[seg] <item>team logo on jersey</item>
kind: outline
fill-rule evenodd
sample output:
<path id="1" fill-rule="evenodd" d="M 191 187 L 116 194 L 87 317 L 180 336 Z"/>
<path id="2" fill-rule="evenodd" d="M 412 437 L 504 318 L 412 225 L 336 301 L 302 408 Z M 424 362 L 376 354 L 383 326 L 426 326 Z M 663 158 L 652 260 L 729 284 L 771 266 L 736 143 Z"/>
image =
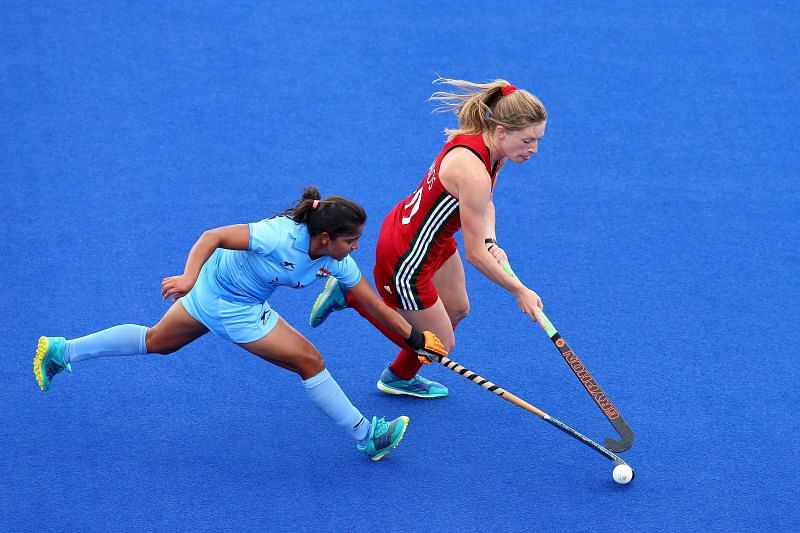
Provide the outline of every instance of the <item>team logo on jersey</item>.
<path id="1" fill-rule="evenodd" d="M 390 287 L 386 285 L 382 287 L 389 293 L 392 294 L 392 291 Z"/>
<path id="2" fill-rule="evenodd" d="M 321 268 L 317 271 L 316 276 L 318 278 L 322 278 L 330 276 L 331 272 L 324 268 Z"/>
<path id="3" fill-rule="evenodd" d="M 436 179 L 437 178 L 435 168 L 435 162 L 431 164 L 428 170 L 426 178 L 426 182 L 428 186 L 428 190 L 431 190 Z"/>
<path id="4" fill-rule="evenodd" d="M 286 270 L 290 271 L 294 271 L 295 269 L 295 264 L 291 262 L 287 261 L 283 261 L 282 265 Z"/>

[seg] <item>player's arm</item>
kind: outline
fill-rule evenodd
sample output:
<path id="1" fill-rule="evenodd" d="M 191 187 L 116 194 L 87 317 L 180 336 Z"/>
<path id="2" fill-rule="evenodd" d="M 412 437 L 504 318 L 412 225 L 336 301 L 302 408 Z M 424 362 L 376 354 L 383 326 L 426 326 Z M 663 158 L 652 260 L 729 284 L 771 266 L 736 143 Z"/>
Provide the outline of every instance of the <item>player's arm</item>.
<path id="1" fill-rule="evenodd" d="M 521 310 L 533 319 L 538 320 L 536 312 L 542 305 L 541 300 L 535 292 L 529 289 L 516 278 L 507 274 L 498 261 L 488 250 L 485 244 L 487 216 L 487 210 L 491 200 L 490 178 L 482 164 L 476 157 L 454 157 L 445 169 L 443 162 L 442 173 L 447 172 L 447 181 L 457 186 L 457 191 L 466 258 L 471 264 L 485 276 L 514 295 Z"/>
<path id="2" fill-rule="evenodd" d="M 248 223 L 221 227 L 205 231 L 192 247 L 187 258 L 183 274 L 162 279 L 162 299 L 171 297 L 173 301 L 189 292 L 196 282 L 202 267 L 217 248 L 223 248 L 235 250 L 247 250 L 249 245 L 250 231 Z"/>
<path id="3" fill-rule="evenodd" d="M 453 184 L 458 198 L 463 239 L 467 260 L 485 276 L 511 293 L 516 293 L 526 288 L 519 280 L 508 275 L 488 251 L 485 243 L 488 219 L 487 212 L 491 203 L 490 179 L 482 163 L 473 154 L 466 152 L 459 154 L 449 154 L 442 166 L 441 174 L 448 184 Z"/>
<path id="4" fill-rule="evenodd" d="M 496 231 L 496 216 L 495 205 L 493 201 L 493 192 L 490 192 L 490 196 L 486 211 L 486 231 L 485 238 L 497 240 Z M 497 174 L 499 172 L 505 161 L 504 159 L 497 164 Z M 499 174 L 495 175 L 495 188 L 499 178 Z"/>
<path id="5" fill-rule="evenodd" d="M 484 245 L 490 253 L 500 265 L 508 261 L 506 254 L 502 247 L 498 244 L 496 235 L 495 222 L 495 206 L 491 197 L 486 210 L 486 227 Z"/>
<path id="6" fill-rule="evenodd" d="M 485 238 L 488 238 L 496 240 L 496 235 L 495 208 L 494 203 L 492 198 L 490 197 L 489 201 L 486 208 L 485 215 Z"/>
<path id="7" fill-rule="evenodd" d="M 383 301 L 362 276 L 356 285 L 348 289 L 349 293 L 357 299 L 369 314 L 374 317 L 405 340 L 409 347 L 423 356 L 428 352 L 444 355 L 448 353 L 438 337 L 431 332 L 427 331 L 422 332 L 412 327 L 398 312 L 387 305 Z"/>

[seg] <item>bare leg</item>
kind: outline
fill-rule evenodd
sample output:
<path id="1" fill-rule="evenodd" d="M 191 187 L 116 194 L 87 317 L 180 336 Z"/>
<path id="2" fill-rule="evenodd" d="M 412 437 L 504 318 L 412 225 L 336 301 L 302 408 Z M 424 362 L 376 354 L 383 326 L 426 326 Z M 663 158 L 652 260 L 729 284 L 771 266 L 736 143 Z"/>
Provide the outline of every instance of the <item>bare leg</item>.
<path id="1" fill-rule="evenodd" d="M 317 375 L 325 369 L 325 364 L 318 350 L 302 335 L 291 326 L 281 317 L 274 328 L 265 337 L 253 342 L 240 344 L 241 347 L 250 352 L 273 364 L 289 370 L 298 374 L 305 380 Z"/>
<path id="2" fill-rule="evenodd" d="M 457 250 L 440 268 L 434 275 L 432 281 L 446 310 L 453 328 L 468 315 L 470 305 L 466 289 L 464 266 Z"/>
<path id="3" fill-rule="evenodd" d="M 379 451 L 369 447 L 365 440 L 372 434 L 373 426 L 350 401 L 326 368 L 324 361 L 318 350 L 304 337 L 287 323 L 284 319 L 280 318 L 274 328 L 265 337 L 253 342 L 240 344 L 241 347 L 266 361 L 299 374 L 310 400 L 324 413 L 356 440 L 360 442 L 360 449 L 379 459 L 388 451 L 386 444 Z M 392 447 L 396 445 L 402 437 L 408 419 L 398 420 L 392 428 L 399 426 L 393 438 Z M 380 431 L 387 431 L 382 425 Z"/>
<path id="4" fill-rule="evenodd" d="M 434 305 L 426 309 L 414 311 L 398 309 L 399 313 L 413 326 L 418 329 L 431 331 L 439 337 L 447 351 L 451 351 L 455 346 L 454 327 L 468 314 L 469 304 L 466 289 L 464 270 L 459 254 L 455 252 L 437 271 L 432 280 L 440 296 Z M 419 370 L 422 364 L 418 359 L 416 353 L 408 349 L 402 349 L 390 366 L 391 370 L 399 377 L 403 379 L 411 379 Z"/>
<path id="5" fill-rule="evenodd" d="M 208 332 L 207 328 L 188 313 L 183 306 L 182 302 L 178 299 L 167 311 L 156 325 L 148 329 L 146 336 L 147 353 L 170 354 L 190 343 Z"/>

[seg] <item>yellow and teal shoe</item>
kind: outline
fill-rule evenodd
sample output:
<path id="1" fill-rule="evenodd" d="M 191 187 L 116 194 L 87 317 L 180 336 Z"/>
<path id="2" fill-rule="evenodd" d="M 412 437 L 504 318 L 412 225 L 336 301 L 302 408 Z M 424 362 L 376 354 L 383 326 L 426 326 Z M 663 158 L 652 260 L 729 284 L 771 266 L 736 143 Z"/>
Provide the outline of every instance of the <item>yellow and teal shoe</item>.
<path id="1" fill-rule="evenodd" d="M 64 362 L 64 354 L 67 346 L 66 339 L 62 337 L 45 337 L 43 336 L 39 338 L 36 352 L 33 362 L 33 368 L 36 379 L 42 391 L 47 391 L 50 387 L 52 378 L 59 373 L 66 369 L 67 371 L 72 372 L 71 364 Z"/>
<path id="2" fill-rule="evenodd" d="M 309 325 L 315 328 L 322 324 L 327 318 L 331 312 L 341 310 L 348 307 L 344 293 L 337 279 L 331 276 L 326 282 L 324 290 L 318 296 L 312 308 L 309 318 Z"/>
<path id="3" fill-rule="evenodd" d="M 427 399 L 431 399 L 447 397 L 449 393 L 448 388 L 437 382 L 425 378 L 417 374 L 408 380 L 403 380 L 388 367 L 382 373 L 380 379 L 376 384 L 378 389 L 387 394 L 400 395 L 405 395 Z"/>
<path id="4" fill-rule="evenodd" d="M 409 423 L 409 418 L 406 416 L 401 416 L 388 423 L 384 417 L 378 418 L 373 416 L 371 424 L 370 431 L 366 439 L 357 445 L 358 449 L 370 456 L 373 461 L 377 461 L 381 459 L 396 447 L 403 438 Z"/>

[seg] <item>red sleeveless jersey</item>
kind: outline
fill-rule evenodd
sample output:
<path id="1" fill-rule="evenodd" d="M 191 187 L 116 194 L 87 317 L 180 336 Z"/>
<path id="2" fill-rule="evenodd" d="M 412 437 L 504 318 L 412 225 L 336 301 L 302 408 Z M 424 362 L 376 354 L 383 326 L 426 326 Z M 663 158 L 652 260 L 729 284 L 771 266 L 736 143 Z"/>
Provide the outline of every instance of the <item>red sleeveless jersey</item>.
<path id="1" fill-rule="evenodd" d="M 458 200 L 446 191 L 438 178 L 441 162 L 450 151 L 457 147 L 465 147 L 474 153 L 483 163 L 490 177 L 493 189 L 499 165 L 491 166 L 489 151 L 480 134 L 457 135 L 446 143 L 430 167 L 416 190 L 392 209 L 383 221 L 376 252 L 376 278 L 380 269 L 384 272 L 382 283 L 386 284 L 389 273 L 397 294 L 393 294 L 399 307 L 412 310 L 426 308 L 435 303 L 435 290 L 431 301 L 431 296 L 419 295 L 418 285 L 429 282 L 435 272 L 456 250 L 454 235 L 461 227 Z M 383 285 L 378 285 L 379 290 L 384 296 Z"/>

